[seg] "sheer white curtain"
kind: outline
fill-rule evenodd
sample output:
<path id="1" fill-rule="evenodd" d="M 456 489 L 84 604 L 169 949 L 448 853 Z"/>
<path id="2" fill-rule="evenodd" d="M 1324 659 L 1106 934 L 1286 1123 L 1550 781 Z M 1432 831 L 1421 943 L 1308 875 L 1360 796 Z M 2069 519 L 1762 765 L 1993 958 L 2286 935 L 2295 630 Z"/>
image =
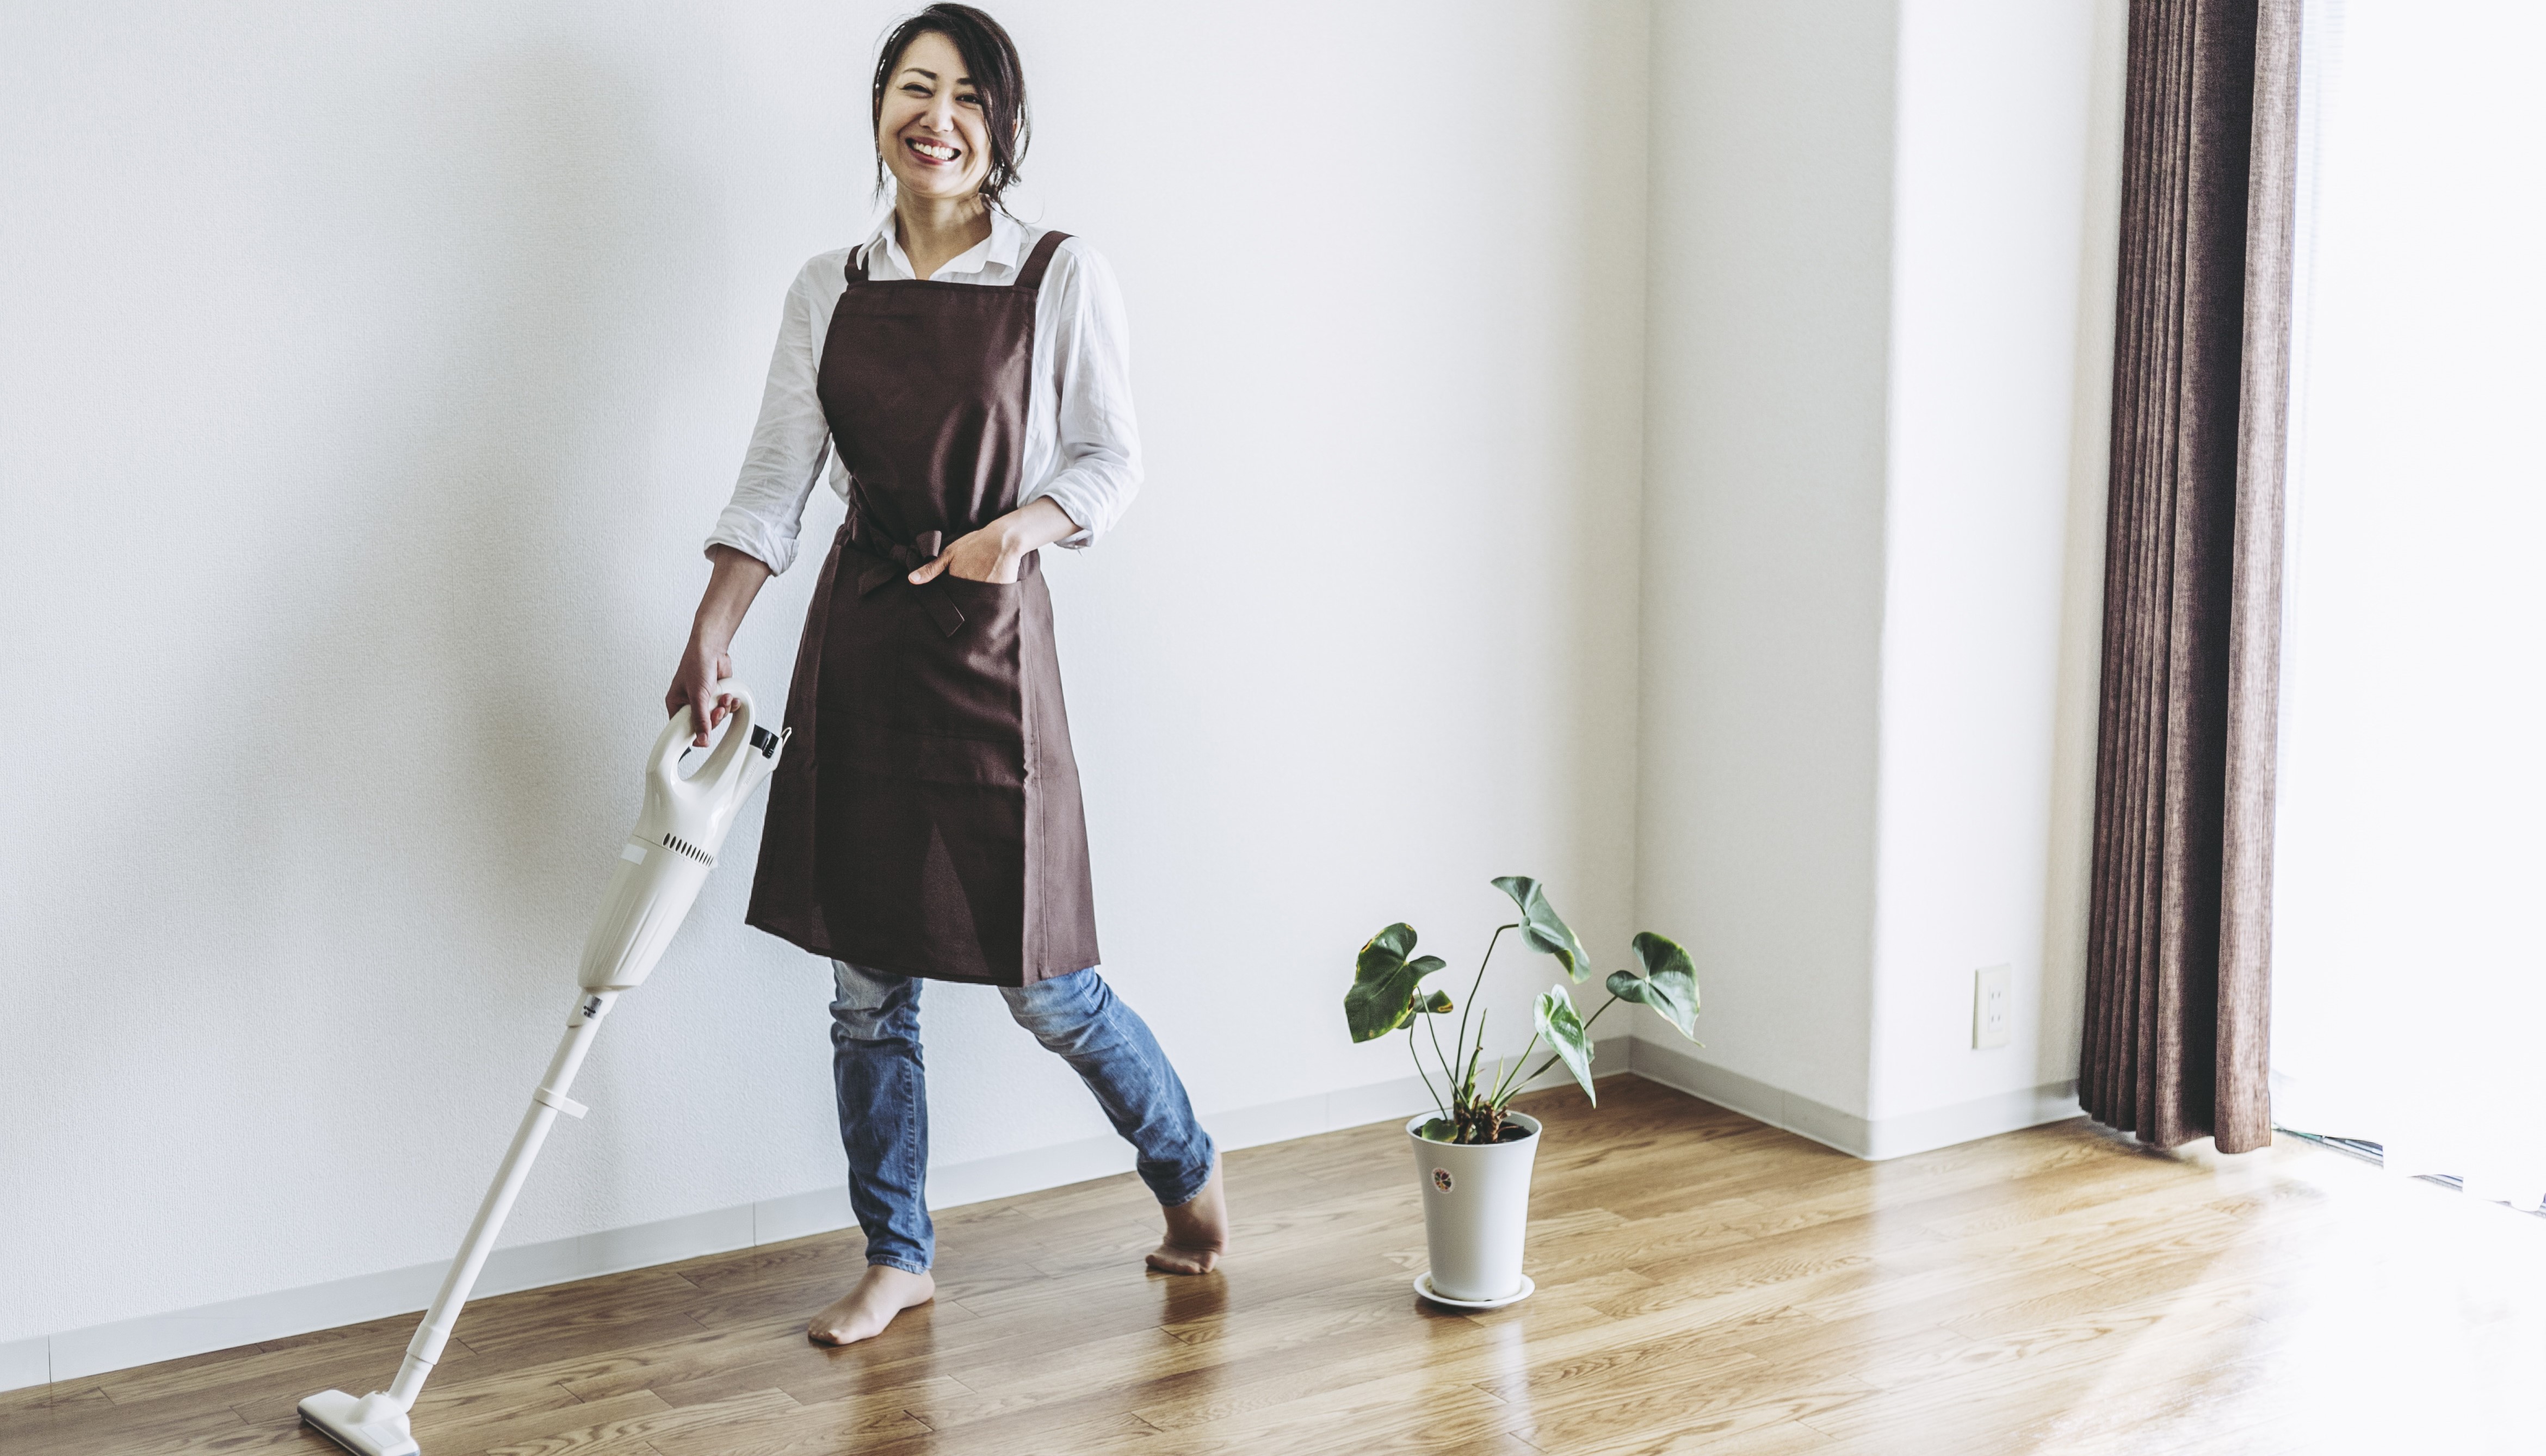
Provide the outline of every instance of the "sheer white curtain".
<path id="1" fill-rule="evenodd" d="M 2274 935 L 2274 1118 L 2282 1126 L 2384 1143 L 2391 1170 L 2462 1175 L 2473 1192 L 2534 1208 L 2546 1192 L 2546 5 L 2532 0 L 2314 0 L 2306 7 Z"/>

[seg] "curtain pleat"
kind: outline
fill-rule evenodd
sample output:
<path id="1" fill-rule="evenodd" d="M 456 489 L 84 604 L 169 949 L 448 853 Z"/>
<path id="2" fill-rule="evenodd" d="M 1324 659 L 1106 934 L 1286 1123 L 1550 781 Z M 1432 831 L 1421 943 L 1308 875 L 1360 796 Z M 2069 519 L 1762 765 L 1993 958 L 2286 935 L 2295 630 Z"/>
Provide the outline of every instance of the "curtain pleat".
<path id="1" fill-rule="evenodd" d="M 2081 1104 L 2099 1120 L 2165 1148 L 2209 1134 L 2229 1153 L 2268 1143 L 2267 1042 L 2272 748 L 2276 710 L 2281 467 L 2296 94 L 2297 0 L 2139 0 L 2131 8 L 2087 985 L 2079 1081 Z"/>

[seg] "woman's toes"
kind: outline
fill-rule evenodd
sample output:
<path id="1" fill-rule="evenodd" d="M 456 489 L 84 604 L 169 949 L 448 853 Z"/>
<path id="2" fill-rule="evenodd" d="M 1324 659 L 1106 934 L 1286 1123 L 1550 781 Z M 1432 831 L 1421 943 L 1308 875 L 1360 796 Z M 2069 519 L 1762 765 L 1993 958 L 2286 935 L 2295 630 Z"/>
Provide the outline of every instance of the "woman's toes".
<path id="1" fill-rule="evenodd" d="M 857 1287 L 816 1315 L 806 1328 L 808 1340 L 823 1345 L 844 1345 L 879 1335 L 900 1311 L 928 1302 L 933 1296 L 933 1278 L 925 1274 L 916 1275 L 881 1264 L 871 1265 Z"/>
<path id="2" fill-rule="evenodd" d="M 1176 1274 L 1198 1274 L 1210 1272 L 1216 1265 L 1220 1255 L 1217 1249 L 1179 1247 L 1172 1244 L 1162 1244 L 1146 1257 L 1148 1266 L 1159 1271 Z"/>

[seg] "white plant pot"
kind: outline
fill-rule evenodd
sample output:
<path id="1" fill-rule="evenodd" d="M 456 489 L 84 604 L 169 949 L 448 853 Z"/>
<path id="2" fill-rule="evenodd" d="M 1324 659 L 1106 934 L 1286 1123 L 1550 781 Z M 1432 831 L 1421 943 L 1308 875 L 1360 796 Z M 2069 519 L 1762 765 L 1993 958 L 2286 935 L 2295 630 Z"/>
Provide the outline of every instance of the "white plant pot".
<path id="1" fill-rule="evenodd" d="M 1418 1115 L 1405 1124 L 1423 1196 L 1432 1291 L 1453 1301 L 1485 1303 L 1514 1299 L 1523 1289 L 1522 1265 L 1532 1168 L 1542 1135 L 1541 1123 L 1524 1113 L 1506 1113 L 1506 1123 L 1525 1128 L 1531 1135 L 1519 1141 L 1486 1145 L 1453 1145 L 1424 1139 L 1419 1130 L 1434 1114 Z"/>

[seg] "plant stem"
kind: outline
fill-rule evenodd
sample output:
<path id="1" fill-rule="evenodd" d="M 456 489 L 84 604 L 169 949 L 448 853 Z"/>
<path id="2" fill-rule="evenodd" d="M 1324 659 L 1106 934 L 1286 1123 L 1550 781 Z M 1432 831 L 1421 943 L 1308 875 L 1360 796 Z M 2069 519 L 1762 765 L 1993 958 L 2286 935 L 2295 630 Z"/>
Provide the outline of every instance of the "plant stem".
<path id="1" fill-rule="evenodd" d="M 1467 1054 L 1463 1069 L 1463 1078 L 1460 1084 L 1459 1092 L 1462 1099 L 1472 1103 L 1474 1099 L 1476 1067 L 1482 1056 L 1482 1049 L 1485 1034 L 1485 1025 L 1490 1013 L 1488 1009 L 1480 1011 L 1478 1018 L 1478 1036 L 1472 1049 L 1463 1045 L 1463 1052 Z"/>
<path id="2" fill-rule="evenodd" d="M 1504 1084 L 1498 1080 L 1493 1095 L 1498 1104 L 1516 1091 L 1519 1085 L 1524 1085 L 1529 1078 L 1521 1078 L 1519 1082 L 1512 1083 L 1510 1090 L 1506 1090 Z M 1527 1056 L 1535 1047 L 1540 1039 L 1539 1033 L 1534 1032 L 1531 1042 L 1525 1046 L 1522 1052 L 1513 1065 L 1513 1071 L 1517 1071 L 1520 1066 L 1525 1065 Z"/>
<path id="3" fill-rule="evenodd" d="M 1466 1001 L 1461 1004 L 1461 1020 L 1455 1044 L 1461 1045 L 1464 1051 L 1467 1045 L 1466 1036 L 1469 1009 L 1473 1006 L 1485 970 L 1502 932 L 1519 927 L 1517 922 L 1497 927 L 1481 962 Z M 1484 1030 L 1480 1024 L 1480 1042 Z"/>
<path id="4" fill-rule="evenodd" d="M 1433 1097 L 1437 1110 L 1444 1119 L 1448 1118 L 1448 1111 L 1439 1095 L 1434 1091 L 1428 1075 L 1420 1064 L 1419 1051 L 1412 1037 L 1412 1028 L 1408 1026 L 1408 1037 L 1409 1057 L 1417 1069 L 1418 1076 L 1426 1087 L 1427 1095 Z"/>
<path id="5" fill-rule="evenodd" d="M 1443 1067 L 1445 1086 L 1451 1087 L 1455 1101 L 1456 1071 L 1438 1043 L 1437 1030 L 1433 1023 L 1435 1019 L 1427 1014 L 1425 1024 L 1435 1049 L 1437 1062 Z"/>

